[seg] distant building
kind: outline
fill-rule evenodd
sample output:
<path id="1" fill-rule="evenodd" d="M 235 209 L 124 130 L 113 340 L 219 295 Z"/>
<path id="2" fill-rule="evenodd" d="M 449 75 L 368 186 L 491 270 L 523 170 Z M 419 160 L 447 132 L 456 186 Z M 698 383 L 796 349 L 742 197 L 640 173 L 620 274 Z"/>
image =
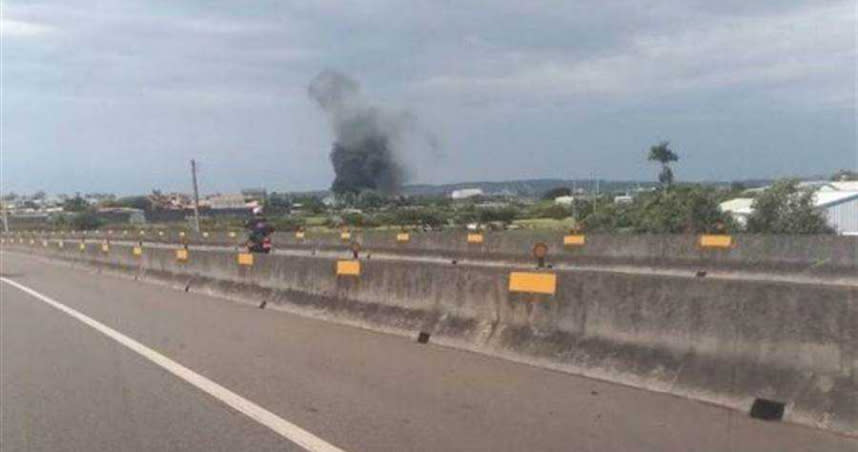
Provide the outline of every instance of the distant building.
<path id="1" fill-rule="evenodd" d="M 828 224 L 840 234 L 849 235 L 858 235 L 858 191 L 817 191 L 815 198 L 815 206 L 821 210 L 828 220 Z"/>
<path id="2" fill-rule="evenodd" d="M 815 186 L 817 190 L 814 196 L 814 205 L 825 217 L 828 223 L 838 234 L 849 235 L 858 235 L 858 191 L 844 191 L 833 189 L 828 189 L 829 184 Z M 744 227 L 747 223 L 747 219 L 753 212 L 754 198 L 737 198 L 720 203 L 721 210 L 731 215 L 735 221 Z"/>
<path id="3" fill-rule="evenodd" d="M 614 197 L 614 203 L 617 204 L 631 204 L 633 201 L 633 197 L 629 195 L 620 195 Z"/>
<path id="4" fill-rule="evenodd" d="M 481 196 L 484 194 L 482 190 L 478 188 L 465 188 L 467 189 L 454 190 L 451 194 L 451 198 L 454 200 L 458 200 L 465 199 L 477 196 Z"/>
<path id="5" fill-rule="evenodd" d="M 754 198 L 737 198 L 720 203 L 719 207 L 722 211 L 730 214 L 737 223 L 743 227 L 747 225 L 747 220 L 753 211 Z"/>
<path id="6" fill-rule="evenodd" d="M 858 181 L 842 181 L 838 182 L 830 182 L 824 186 L 820 188 L 820 191 L 851 191 L 858 192 Z"/>
<path id="7" fill-rule="evenodd" d="M 205 201 L 211 209 L 236 209 L 245 208 L 247 203 L 246 203 L 244 194 L 225 194 L 221 195 L 216 195 L 208 197 Z"/>
<path id="8" fill-rule="evenodd" d="M 574 197 L 569 195 L 565 195 L 567 196 L 559 196 L 554 199 L 555 204 L 570 206 L 572 205 L 574 201 Z"/>

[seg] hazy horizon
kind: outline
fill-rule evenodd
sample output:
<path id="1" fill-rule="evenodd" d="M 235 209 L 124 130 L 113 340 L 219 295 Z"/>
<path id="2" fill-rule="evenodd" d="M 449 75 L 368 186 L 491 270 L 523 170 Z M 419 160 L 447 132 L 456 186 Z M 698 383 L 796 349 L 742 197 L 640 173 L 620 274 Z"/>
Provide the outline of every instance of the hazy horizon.
<path id="1" fill-rule="evenodd" d="M 652 4 L 548 1 L 540 2 L 498 1 L 487 8 L 483 2 L 414 2 L 405 10 L 399 2 L 376 1 L 267 3 L 107 1 L 98 3 L 51 0 L 30 2 L 4 1 L 0 29 L 2 51 L 1 188 L 3 192 L 109 192 L 123 194 L 190 190 L 189 159 L 200 161 L 201 192 L 232 192 L 262 185 L 273 191 L 327 190 L 334 176 L 329 158 L 333 134 L 325 116 L 307 95 L 308 83 L 323 69 L 338 69 L 361 84 L 362 93 L 376 104 L 410 119 L 399 156 L 410 170 L 406 184 L 438 184 L 485 180 L 562 179 L 655 180 L 658 168 L 645 160 L 648 147 L 667 139 L 680 157 L 674 168 L 678 181 L 765 179 L 829 175 L 840 169 L 858 169 L 858 127 L 856 123 L 856 33 L 858 5 L 852 0 L 781 2 L 663 0 Z"/>

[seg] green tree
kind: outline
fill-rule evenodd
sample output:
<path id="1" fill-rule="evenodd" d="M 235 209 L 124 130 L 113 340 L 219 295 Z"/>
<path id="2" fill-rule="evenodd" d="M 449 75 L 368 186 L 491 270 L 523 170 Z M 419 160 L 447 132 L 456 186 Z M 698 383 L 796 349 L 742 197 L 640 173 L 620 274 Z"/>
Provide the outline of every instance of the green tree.
<path id="1" fill-rule="evenodd" d="M 147 212 L 151 211 L 153 207 L 150 199 L 146 196 L 131 196 L 129 197 L 123 197 L 116 200 L 111 203 L 113 206 L 139 209 Z"/>
<path id="2" fill-rule="evenodd" d="M 545 192 L 542 196 L 542 200 L 549 200 L 553 201 L 555 198 L 563 196 L 570 196 L 572 193 L 571 189 L 567 187 L 556 187 Z"/>
<path id="3" fill-rule="evenodd" d="M 74 198 L 70 198 L 66 200 L 63 204 L 63 210 L 70 212 L 80 212 L 86 210 L 89 206 L 86 200 L 78 194 Z"/>
<path id="4" fill-rule="evenodd" d="M 669 148 L 669 141 L 664 141 L 656 145 L 651 147 L 648 156 L 648 160 L 660 163 L 662 169 L 658 177 L 661 184 L 667 187 L 673 186 L 674 176 L 669 163 L 677 161 L 680 157 Z"/>
<path id="5" fill-rule="evenodd" d="M 104 219 L 99 218 L 94 211 L 88 210 L 86 211 L 80 212 L 73 216 L 71 220 L 71 224 L 74 229 L 81 230 L 92 230 L 97 229 L 105 223 Z"/>
<path id="6" fill-rule="evenodd" d="M 814 191 L 799 188 L 797 180 L 780 180 L 762 193 L 758 195 L 753 204 L 753 211 L 747 220 L 747 231 L 757 233 L 792 234 L 809 234 L 830 233 L 834 232 L 827 223 L 823 213 L 814 208 Z"/>
<path id="7" fill-rule="evenodd" d="M 669 191 L 662 191 L 644 194 L 639 197 L 634 206 L 633 219 L 634 230 L 638 232 L 657 233 L 694 233 L 717 232 L 733 229 L 733 223 L 731 217 L 720 210 L 717 200 L 717 194 L 712 191 L 701 186 L 681 186 Z"/>
<path id="8" fill-rule="evenodd" d="M 500 208 L 483 208 L 477 210 L 478 214 L 477 217 L 480 223 L 499 222 L 506 224 L 511 223 L 516 217 L 518 213 L 517 209 L 513 207 L 502 207 Z"/>
<path id="9" fill-rule="evenodd" d="M 583 230 L 594 232 L 613 232 L 621 230 L 627 230 L 633 227 L 632 216 L 632 208 L 630 205 L 596 201 L 588 203 L 589 211 L 585 216 L 581 216 L 580 226 Z"/>

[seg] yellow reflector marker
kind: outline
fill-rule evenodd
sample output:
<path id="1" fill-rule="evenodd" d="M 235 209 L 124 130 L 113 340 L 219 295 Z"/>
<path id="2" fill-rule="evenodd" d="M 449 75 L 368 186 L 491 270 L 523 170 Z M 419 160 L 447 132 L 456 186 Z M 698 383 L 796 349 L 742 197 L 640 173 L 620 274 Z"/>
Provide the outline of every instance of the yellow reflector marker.
<path id="1" fill-rule="evenodd" d="M 511 272 L 509 279 L 509 292 L 516 292 L 536 293 L 554 295 L 556 292 L 556 275 L 552 273 L 516 272 Z"/>
<path id="2" fill-rule="evenodd" d="M 203 232 L 202 235 L 204 238 L 208 238 L 209 237 L 209 233 L 207 232 Z"/>
<path id="3" fill-rule="evenodd" d="M 185 236 L 185 232 L 184 231 L 180 231 L 179 234 L 180 237 L 184 237 Z"/>
<path id="4" fill-rule="evenodd" d="M 351 239 L 351 235 L 350 232 L 343 232 L 340 234 L 340 238 L 343 240 L 349 240 Z"/>
<path id="5" fill-rule="evenodd" d="M 187 249 L 177 249 L 176 252 L 176 259 L 179 261 L 187 261 L 189 257 L 189 253 Z"/>
<path id="6" fill-rule="evenodd" d="M 109 244 L 105 243 L 104 242 L 101 246 L 101 248 L 102 252 L 107 253 L 108 253 L 110 249 Z"/>
<path id="7" fill-rule="evenodd" d="M 65 241 L 62 240 L 58 241 L 58 248 L 64 248 L 64 242 Z"/>
<path id="8" fill-rule="evenodd" d="M 354 260 L 339 260 L 337 262 L 336 271 L 337 275 L 353 275 L 355 276 L 360 275 L 360 261 Z"/>
<path id="9" fill-rule="evenodd" d="M 484 239 L 484 238 L 483 234 L 477 233 L 469 233 L 467 236 L 467 243 L 472 243 L 476 244 L 483 243 Z"/>
<path id="10" fill-rule="evenodd" d="M 237 259 L 238 265 L 247 266 L 253 266 L 254 261 L 254 257 L 253 254 L 249 253 L 240 253 L 237 255 Z"/>
<path id="11" fill-rule="evenodd" d="M 162 231 L 160 231 L 158 232 L 159 236 L 163 236 L 164 234 L 164 232 Z"/>
<path id="12" fill-rule="evenodd" d="M 79 248 L 80 251 L 82 252 L 86 250 L 86 244 L 82 243 L 80 243 Z"/>
<path id="13" fill-rule="evenodd" d="M 134 246 L 132 249 L 132 254 L 135 256 L 142 256 L 143 251 L 141 246 Z"/>
<path id="14" fill-rule="evenodd" d="M 297 231 L 295 234 L 295 238 L 298 239 L 304 239 L 305 237 L 305 233 L 302 231 Z"/>
<path id="15" fill-rule="evenodd" d="M 562 243 L 566 246 L 581 246 L 585 244 L 585 235 L 565 235 Z"/>
<path id="16" fill-rule="evenodd" d="M 230 233 L 229 231 L 229 236 L 230 238 L 234 238 L 236 237 L 236 233 L 231 231 Z"/>
<path id="17" fill-rule="evenodd" d="M 704 234 L 699 237 L 699 246 L 706 248 L 728 248 L 733 247 L 734 243 L 731 235 L 718 235 Z"/>
<path id="18" fill-rule="evenodd" d="M 407 233 L 397 233 L 396 238 L 397 242 L 408 242 L 410 239 L 410 235 Z"/>
<path id="19" fill-rule="evenodd" d="M 145 235 L 145 230 L 140 230 L 139 233 L 140 236 Z"/>

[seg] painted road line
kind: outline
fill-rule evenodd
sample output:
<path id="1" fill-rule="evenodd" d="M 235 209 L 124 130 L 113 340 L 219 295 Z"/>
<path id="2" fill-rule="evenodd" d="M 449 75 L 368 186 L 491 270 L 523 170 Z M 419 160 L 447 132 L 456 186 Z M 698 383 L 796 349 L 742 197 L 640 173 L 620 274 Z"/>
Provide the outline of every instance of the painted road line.
<path id="1" fill-rule="evenodd" d="M 242 413 L 294 443 L 309 451 L 328 452 L 344 452 L 344 451 L 309 432 L 203 376 L 113 329 L 28 287 L 1 276 L 0 280 L 69 315 L 135 352 L 236 410 Z"/>

